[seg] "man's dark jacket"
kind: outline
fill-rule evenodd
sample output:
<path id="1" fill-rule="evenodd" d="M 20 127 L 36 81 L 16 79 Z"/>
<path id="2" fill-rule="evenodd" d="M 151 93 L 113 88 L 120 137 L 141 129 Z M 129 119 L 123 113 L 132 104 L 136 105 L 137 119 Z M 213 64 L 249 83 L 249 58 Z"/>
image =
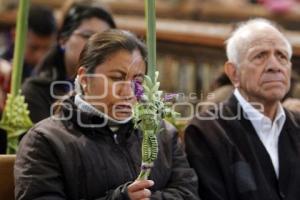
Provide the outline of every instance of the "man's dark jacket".
<path id="1" fill-rule="evenodd" d="M 104 119 L 89 114 L 78 111 L 71 100 L 64 102 L 61 114 L 56 116 L 68 118 L 70 120 L 59 120 L 52 118 L 45 119 L 39 123 L 26 134 L 22 140 L 17 155 L 14 172 L 15 176 L 15 194 L 16 200 L 60 200 L 64 199 L 73 200 L 79 200 L 83 199 L 88 200 L 122 200 L 128 199 L 126 189 L 128 184 L 136 179 L 140 171 L 141 159 L 141 150 L 142 136 L 141 132 L 133 128 L 132 122 L 121 126 L 117 132 L 112 132 L 108 126 L 101 128 L 96 128 L 86 127 L 86 125 L 97 124 L 101 124 Z M 156 184 L 151 188 L 152 192 L 151 199 L 190 200 L 197 200 L 197 178 L 194 170 L 190 168 L 177 137 L 176 131 L 170 124 L 162 123 L 163 131 L 158 134 L 159 153 L 150 177 Z"/>
<path id="2" fill-rule="evenodd" d="M 190 164 L 196 171 L 199 181 L 199 196 L 204 200 L 287 200 L 300 200 L 300 141 L 300 115 L 285 110 L 286 116 L 286 121 L 280 134 L 278 151 L 279 159 L 279 179 L 277 179 L 270 157 L 263 144 L 260 140 L 254 128 L 249 120 L 245 119 L 243 110 L 235 97 L 233 95 L 220 109 L 214 110 L 210 110 L 197 116 L 190 124 L 186 130 L 185 136 L 186 150 Z"/>

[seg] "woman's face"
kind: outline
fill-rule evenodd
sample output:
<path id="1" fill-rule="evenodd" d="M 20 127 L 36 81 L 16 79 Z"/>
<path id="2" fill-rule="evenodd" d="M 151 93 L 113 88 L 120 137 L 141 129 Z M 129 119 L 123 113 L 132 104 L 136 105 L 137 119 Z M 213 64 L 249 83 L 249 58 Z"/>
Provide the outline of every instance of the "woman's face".
<path id="1" fill-rule="evenodd" d="M 145 61 L 138 50 L 134 50 L 132 53 L 125 50 L 121 50 L 107 57 L 105 62 L 95 68 L 94 74 L 90 75 L 85 73 L 85 68 L 82 67 L 77 71 L 80 76 L 81 84 L 83 87 L 85 96 L 84 99 L 90 103 L 99 110 L 105 113 L 112 118 L 118 120 L 124 120 L 130 118 L 132 114 L 132 105 L 137 102 L 133 89 L 133 81 L 137 80 L 142 82 L 146 71 Z"/>
<path id="2" fill-rule="evenodd" d="M 86 43 L 88 38 L 95 33 L 103 32 L 104 31 L 110 28 L 110 27 L 106 22 L 101 20 L 101 19 L 94 17 L 92 18 L 83 20 L 78 28 L 75 30 L 73 32 L 66 40 L 62 42 L 62 46 L 65 50 L 65 62 L 68 78 L 72 77 L 76 72 L 76 67 L 79 60 L 80 53 L 84 47 Z"/>

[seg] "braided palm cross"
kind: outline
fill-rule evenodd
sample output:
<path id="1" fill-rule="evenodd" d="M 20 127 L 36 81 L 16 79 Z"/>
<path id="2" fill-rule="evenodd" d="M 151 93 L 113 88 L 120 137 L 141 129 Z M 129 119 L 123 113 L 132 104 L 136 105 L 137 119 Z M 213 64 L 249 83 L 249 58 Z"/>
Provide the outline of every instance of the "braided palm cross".
<path id="1" fill-rule="evenodd" d="M 175 117 L 179 115 L 168 107 L 163 101 L 162 94 L 163 92 L 159 90 L 160 83 L 157 81 L 159 73 L 157 71 L 155 74 L 155 79 L 153 82 L 149 76 L 145 76 L 145 78 L 142 86 L 144 91 L 141 97 L 141 101 L 137 103 L 134 107 L 134 116 L 135 126 L 143 131 L 142 152 L 142 158 L 141 171 L 138 177 L 138 179 L 146 180 L 149 177 L 153 164 L 157 157 L 158 153 L 158 144 L 156 134 L 160 132 L 160 124 L 162 119 L 167 116 Z"/>

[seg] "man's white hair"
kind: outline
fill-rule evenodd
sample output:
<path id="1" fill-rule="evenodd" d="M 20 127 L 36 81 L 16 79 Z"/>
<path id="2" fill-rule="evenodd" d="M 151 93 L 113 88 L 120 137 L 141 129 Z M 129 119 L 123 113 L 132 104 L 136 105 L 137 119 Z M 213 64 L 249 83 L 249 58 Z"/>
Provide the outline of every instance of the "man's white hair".
<path id="1" fill-rule="evenodd" d="M 239 61 L 240 53 L 242 49 L 247 43 L 248 38 L 253 35 L 266 30 L 267 29 L 272 29 L 279 34 L 282 38 L 287 47 L 287 51 L 289 59 L 291 59 L 292 53 L 292 47 L 290 43 L 280 30 L 268 20 L 260 18 L 255 18 L 257 19 L 252 19 L 245 22 L 238 26 L 238 28 L 232 33 L 230 37 L 226 42 L 226 52 L 228 61 L 233 63 L 237 66 L 239 66 Z"/>

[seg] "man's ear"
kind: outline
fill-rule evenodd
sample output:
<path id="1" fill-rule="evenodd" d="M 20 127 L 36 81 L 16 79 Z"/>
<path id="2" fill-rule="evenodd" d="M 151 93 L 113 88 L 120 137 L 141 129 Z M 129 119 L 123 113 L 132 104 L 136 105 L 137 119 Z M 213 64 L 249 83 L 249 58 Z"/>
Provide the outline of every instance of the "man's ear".
<path id="1" fill-rule="evenodd" d="M 240 82 L 239 81 L 239 72 L 236 65 L 231 62 L 227 61 L 224 66 L 224 70 L 226 75 L 228 76 L 235 88 L 239 87 Z"/>

